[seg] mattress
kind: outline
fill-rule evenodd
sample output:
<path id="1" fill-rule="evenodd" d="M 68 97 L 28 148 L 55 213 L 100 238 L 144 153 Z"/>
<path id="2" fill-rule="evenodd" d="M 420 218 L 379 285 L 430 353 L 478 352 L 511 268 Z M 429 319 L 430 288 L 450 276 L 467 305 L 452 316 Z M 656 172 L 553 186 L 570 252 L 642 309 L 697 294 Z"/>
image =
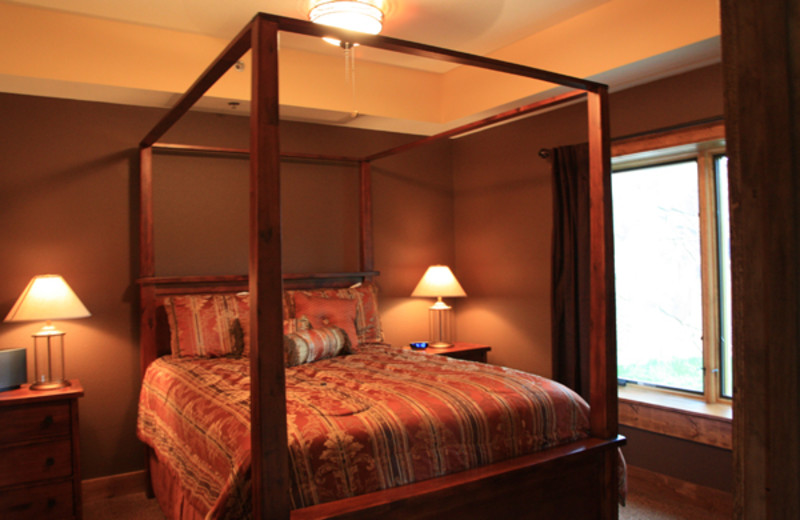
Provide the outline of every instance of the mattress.
<path id="1" fill-rule="evenodd" d="M 588 437 L 588 406 L 576 393 L 551 380 L 514 369 L 377 346 L 361 347 L 357 353 L 335 357 L 286 369 L 287 431 L 293 509 L 398 486 L 472 468 Z M 250 513 L 250 382 L 248 358 L 195 359 L 166 356 L 151 364 L 145 375 L 140 396 L 137 435 L 153 449 L 157 459 L 175 475 L 194 509 L 212 518 L 244 518 Z"/>

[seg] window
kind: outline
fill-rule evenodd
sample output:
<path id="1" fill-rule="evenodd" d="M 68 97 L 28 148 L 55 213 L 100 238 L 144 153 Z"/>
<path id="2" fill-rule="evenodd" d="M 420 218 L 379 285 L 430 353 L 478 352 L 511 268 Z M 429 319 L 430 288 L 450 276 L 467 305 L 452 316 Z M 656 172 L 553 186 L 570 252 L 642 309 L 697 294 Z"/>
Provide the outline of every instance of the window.
<path id="1" fill-rule="evenodd" d="M 730 266 L 727 191 L 727 162 L 722 141 L 714 141 L 641 152 L 613 158 L 612 185 L 617 317 L 618 375 L 620 381 L 702 395 L 710 402 L 732 396 L 730 324 Z"/>

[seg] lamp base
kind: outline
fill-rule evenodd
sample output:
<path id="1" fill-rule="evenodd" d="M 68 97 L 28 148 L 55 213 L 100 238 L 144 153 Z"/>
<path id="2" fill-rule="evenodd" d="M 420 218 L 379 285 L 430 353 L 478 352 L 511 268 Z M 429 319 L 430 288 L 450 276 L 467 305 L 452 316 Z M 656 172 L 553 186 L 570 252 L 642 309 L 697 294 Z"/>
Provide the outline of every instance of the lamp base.
<path id="1" fill-rule="evenodd" d="M 31 384 L 30 389 L 39 391 L 44 390 L 53 390 L 70 386 L 70 382 L 65 380 L 60 380 L 58 381 L 44 381 L 38 382 Z"/>
<path id="2" fill-rule="evenodd" d="M 436 348 L 449 348 L 453 346 L 454 345 L 450 343 L 438 342 L 431 342 L 430 344 L 429 342 L 429 347 Z"/>

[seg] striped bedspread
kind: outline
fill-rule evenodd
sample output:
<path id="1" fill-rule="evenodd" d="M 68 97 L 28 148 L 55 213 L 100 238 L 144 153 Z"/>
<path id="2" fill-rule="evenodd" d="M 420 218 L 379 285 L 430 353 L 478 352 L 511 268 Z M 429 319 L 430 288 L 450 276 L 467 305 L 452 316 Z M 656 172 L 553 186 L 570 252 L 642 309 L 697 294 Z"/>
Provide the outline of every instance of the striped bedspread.
<path id="1" fill-rule="evenodd" d="M 494 462 L 588 436 L 588 408 L 583 399 L 552 380 L 501 367 L 375 346 L 361 349 L 358 353 L 287 368 L 287 426 L 293 507 L 298 508 L 414 482 Z M 196 508 L 214 518 L 243 518 L 249 506 L 249 369 L 247 359 L 193 359 L 165 357 L 153 363 L 146 373 L 140 397 L 137 429 L 139 438 L 151 446 L 160 460 L 175 473 Z"/>

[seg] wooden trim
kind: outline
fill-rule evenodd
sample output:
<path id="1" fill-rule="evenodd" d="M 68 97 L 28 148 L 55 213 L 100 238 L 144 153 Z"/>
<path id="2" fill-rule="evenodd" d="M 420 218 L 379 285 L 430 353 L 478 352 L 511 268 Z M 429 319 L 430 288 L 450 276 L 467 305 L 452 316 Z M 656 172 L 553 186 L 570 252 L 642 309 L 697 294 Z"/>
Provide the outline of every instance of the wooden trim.
<path id="1" fill-rule="evenodd" d="M 614 140 L 611 146 L 612 156 L 617 157 L 651 150 L 705 142 L 725 138 L 725 121 L 711 121 L 688 127 L 675 128 L 653 133 Z"/>
<path id="2" fill-rule="evenodd" d="M 702 153 L 697 156 L 698 168 L 699 218 L 700 233 L 701 269 L 703 316 L 703 331 L 702 342 L 703 346 L 704 390 L 706 401 L 714 404 L 721 398 L 720 377 L 721 354 L 720 349 L 720 329 L 719 250 L 717 216 L 717 188 L 713 160 L 710 154 Z"/>
<path id="3" fill-rule="evenodd" d="M 145 470 L 140 470 L 132 472 L 90 479 L 82 481 L 82 491 L 83 501 L 87 503 L 146 491 L 146 474 Z"/>
<path id="4" fill-rule="evenodd" d="M 733 499 L 732 494 L 716 489 L 696 484 L 634 466 L 627 466 L 628 492 L 657 500 L 666 500 L 672 503 L 690 505 L 714 513 L 714 517 L 731 517 L 733 513 Z"/>
<path id="5" fill-rule="evenodd" d="M 619 399 L 619 422 L 624 425 L 643 430 L 730 450 L 732 449 L 732 421 L 727 418 L 679 409 L 669 406 L 627 399 Z"/>

